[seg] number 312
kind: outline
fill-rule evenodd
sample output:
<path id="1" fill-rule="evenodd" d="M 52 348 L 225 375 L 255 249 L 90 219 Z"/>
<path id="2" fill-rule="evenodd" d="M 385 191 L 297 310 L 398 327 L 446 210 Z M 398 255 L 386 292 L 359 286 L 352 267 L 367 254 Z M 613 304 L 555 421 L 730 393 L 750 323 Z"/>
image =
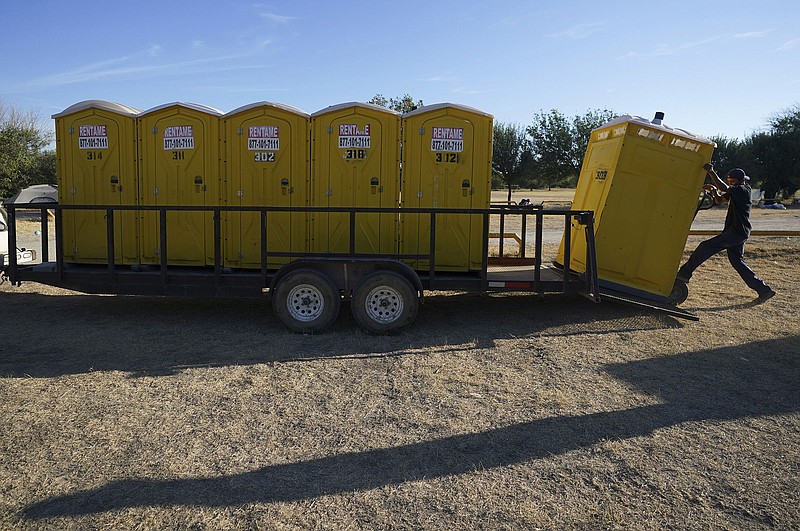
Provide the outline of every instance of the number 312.
<path id="1" fill-rule="evenodd" d="M 458 153 L 436 153 L 435 161 L 438 163 L 458 163 Z"/>

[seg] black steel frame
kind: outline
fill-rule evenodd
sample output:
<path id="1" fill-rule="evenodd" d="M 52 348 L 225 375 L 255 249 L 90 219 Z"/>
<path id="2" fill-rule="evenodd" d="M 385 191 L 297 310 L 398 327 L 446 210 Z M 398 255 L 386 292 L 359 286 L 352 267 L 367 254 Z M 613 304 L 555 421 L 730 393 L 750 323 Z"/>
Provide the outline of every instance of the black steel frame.
<path id="1" fill-rule="evenodd" d="M 332 208 L 322 207 L 134 206 L 38 204 L 8 204 L 9 230 L 9 246 L 16 247 L 16 210 L 39 210 L 41 214 L 41 237 L 43 242 L 49 242 L 47 210 L 55 211 L 56 259 L 50 268 L 49 244 L 42 244 L 41 262 L 47 266 L 18 266 L 15 253 L 10 253 L 6 274 L 17 286 L 23 281 L 33 281 L 87 292 L 150 295 L 235 296 L 251 297 L 260 295 L 268 287 L 277 271 L 268 268 L 269 256 L 329 262 L 343 261 L 429 260 L 427 271 L 416 271 L 425 290 L 487 291 L 580 292 L 599 302 L 599 291 L 592 210 L 545 210 L 540 207 L 504 206 L 478 210 L 466 209 L 396 208 Z M 349 215 L 349 253 L 268 252 L 268 216 L 270 212 L 345 213 Z M 533 265 L 533 282 L 530 288 L 489 288 L 489 229 L 491 215 L 499 215 L 502 234 L 507 216 L 522 216 L 522 262 L 531 261 L 525 257 L 528 217 L 534 217 L 536 223 Z M 429 252 L 420 254 L 365 254 L 356 252 L 356 215 L 373 213 L 429 215 L 430 219 Z M 437 271 L 435 257 L 437 216 L 464 215 L 483 216 L 483 239 L 482 266 L 480 272 L 452 273 Z M 115 263 L 115 213 L 123 211 L 154 211 L 159 213 L 160 261 L 157 271 L 134 271 Z M 174 211 L 209 212 L 213 218 L 214 244 L 214 264 L 212 269 L 168 265 L 167 238 L 167 214 Z M 107 266 L 65 264 L 63 258 L 63 211 L 99 210 L 107 212 Z M 261 269 L 229 271 L 223 268 L 221 219 L 223 212 L 256 212 L 261 214 Z M 564 264 L 571 264 L 572 220 L 584 227 L 586 242 L 586 271 L 579 275 L 562 269 L 560 282 L 546 281 L 542 278 L 542 240 L 543 220 L 545 216 L 560 216 L 564 218 Z M 504 256 L 502 237 L 500 243 L 500 256 Z"/>

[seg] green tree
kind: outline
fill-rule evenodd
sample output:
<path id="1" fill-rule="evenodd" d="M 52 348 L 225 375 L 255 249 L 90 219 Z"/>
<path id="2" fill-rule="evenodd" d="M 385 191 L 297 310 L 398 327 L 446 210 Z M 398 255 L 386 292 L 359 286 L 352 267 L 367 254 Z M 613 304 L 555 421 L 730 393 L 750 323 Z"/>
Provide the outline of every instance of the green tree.
<path id="1" fill-rule="evenodd" d="M 12 107 L 7 106 L 0 102 L 0 197 L 7 197 L 32 184 L 56 184 L 56 168 L 54 152 L 44 150 L 52 139 L 52 133 L 47 132 L 38 125 L 38 118 L 35 113 L 24 113 Z"/>
<path id="2" fill-rule="evenodd" d="M 778 112 L 769 119 L 769 131 L 753 135 L 748 141 L 750 150 L 756 166 L 753 171 L 758 180 L 768 197 L 791 197 L 800 187 L 800 103 Z"/>
<path id="3" fill-rule="evenodd" d="M 493 131 L 493 152 L 492 165 L 493 171 L 508 188 L 508 202 L 512 197 L 512 188 L 521 184 L 529 175 L 532 169 L 533 158 L 530 148 L 530 144 L 524 128 L 516 124 L 508 124 L 499 122 L 494 124 Z"/>
<path id="4" fill-rule="evenodd" d="M 404 94 L 403 96 L 393 97 L 388 99 L 381 94 L 377 94 L 367 102 L 369 103 L 385 107 L 393 110 L 402 114 L 409 112 L 423 106 L 423 102 L 421 99 L 416 101 L 408 94 Z"/>
<path id="5" fill-rule="evenodd" d="M 752 157 L 749 151 L 747 143 L 735 138 L 731 139 L 723 136 L 713 136 L 709 139 L 716 144 L 712 159 L 712 162 L 718 172 L 727 172 L 730 168 L 740 167 L 745 168 L 752 165 Z"/>
<path id="6" fill-rule="evenodd" d="M 564 114 L 553 108 L 549 113 L 542 112 L 534 114 L 533 123 L 526 129 L 530 139 L 531 151 L 536 167 L 536 181 L 540 186 L 549 188 L 566 182 L 570 176 L 576 175 L 572 159 L 574 150 L 571 124 Z"/>
<path id="7" fill-rule="evenodd" d="M 552 109 L 547 113 L 541 112 L 534 115 L 533 122 L 527 131 L 531 138 L 532 152 L 537 171 L 536 179 L 539 185 L 550 188 L 557 185 L 576 185 L 592 130 L 600 126 L 615 117 L 615 112 L 606 109 L 589 110 L 583 115 L 577 115 L 570 120 L 557 109 Z"/>

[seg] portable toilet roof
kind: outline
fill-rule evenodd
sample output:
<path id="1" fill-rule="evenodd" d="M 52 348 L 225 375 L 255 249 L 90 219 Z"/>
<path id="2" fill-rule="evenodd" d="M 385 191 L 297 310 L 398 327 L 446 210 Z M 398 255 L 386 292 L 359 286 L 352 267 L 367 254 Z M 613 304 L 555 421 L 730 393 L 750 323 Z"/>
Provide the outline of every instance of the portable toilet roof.
<path id="1" fill-rule="evenodd" d="M 95 108 L 105 110 L 123 115 L 134 116 L 142 112 L 140 109 L 117 103 L 101 100 L 86 100 L 72 105 L 59 113 L 52 115 L 51 118 L 55 119 L 76 113 L 86 109 Z"/>
<path id="2" fill-rule="evenodd" d="M 224 117 L 228 117 L 252 109 L 262 107 L 271 107 L 277 109 L 279 109 L 306 117 L 311 117 L 308 113 L 302 110 L 292 106 L 268 101 L 262 101 L 260 102 L 256 102 L 244 105 L 224 114 Z"/>
<path id="3" fill-rule="evenodd" d="M 205 113 L 220 116 L 224 113 L 218 109 L 205 105 L 187 102 L 173 102 L 154 107 L 145 111 L 139 113 L 139 116 L 143 116 L 170 107 L 177 106 L 198 111 Z"/>
<path id="4" fill-rule="evenodd" d="M 640 116 L 632 115 L 621 115 L 601 125 L 592 131 L 595 131 L 616 125 L 629 123 L 646 126 L 651 129 L 659 130 L 672 135 L 684 137 L 690 139 L 716 147 L 716 143 L 706 138 L 682 129 L 669 127 L 663 123 L 662 118 L 656 118 L 652 121 Z"/>
<path id="5" fill-rule="evenodd" d="M 337 104 L 320 110 L 310 115 L 314 117 L 344 109 L 356 107 L 392 114 L 399 116 L 400 113 L 382 106 L 374 104 L 361 102 L 347 102 L 345 103 Z"/>
<path id="6" fill-rule="evenodd" d="M 411 117 L 421 113 L 425 113 L 445 108 L 453 108 L 468 112 L 485 116 L 493 119 L 495 116 L 475 108 L 461 104 L 446 102 L 434 104 L 426 105 L 418 108 L 403 115 L 405 117 Z"/>

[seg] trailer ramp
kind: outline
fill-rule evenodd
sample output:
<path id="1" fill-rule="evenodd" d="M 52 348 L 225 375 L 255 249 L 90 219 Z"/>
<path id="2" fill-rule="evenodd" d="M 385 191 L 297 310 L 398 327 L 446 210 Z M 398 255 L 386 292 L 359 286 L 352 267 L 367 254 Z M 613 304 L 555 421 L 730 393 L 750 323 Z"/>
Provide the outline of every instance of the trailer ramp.
<path id="1" fill-rule="evenodd" d="M 600 287 L 600 296 L 601 300 L 613 301 L 651 309 L 673 316 L 693 321 L 699 321 L 700 317 L 688 311 L 675 306 L 648 299 L 631 294 L 618 291 L 605 287 Z"/>

